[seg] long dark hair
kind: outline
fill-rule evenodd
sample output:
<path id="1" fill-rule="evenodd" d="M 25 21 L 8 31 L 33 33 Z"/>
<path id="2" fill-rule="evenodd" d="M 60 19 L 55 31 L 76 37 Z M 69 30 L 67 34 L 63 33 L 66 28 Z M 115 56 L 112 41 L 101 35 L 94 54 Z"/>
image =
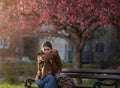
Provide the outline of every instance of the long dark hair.
<path id="1" fill-rule="evenodd" d="M 47 41 L 44 41 L 42 44 L 41 48 L 45 46 L 50 47 L 52 50 L 52 46 L 51 42 Z M 36 54 L 38 55 L 44 52 L 41 50 Z"/>
<path id="2" fill-rule="evenodd" d="M 52 46 L 51 42 L 47 41 L 45 41 L 42 43 L 42 47 L 46 46 L 51 48 L 52 50 Z"/>

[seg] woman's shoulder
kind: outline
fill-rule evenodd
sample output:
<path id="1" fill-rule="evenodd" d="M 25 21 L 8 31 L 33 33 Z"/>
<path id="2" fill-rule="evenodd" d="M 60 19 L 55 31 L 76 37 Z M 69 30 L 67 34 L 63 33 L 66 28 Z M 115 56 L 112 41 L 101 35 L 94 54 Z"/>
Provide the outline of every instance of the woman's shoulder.
<path id="1" fill-rule="evenodd" d="M 52 51 L 55 55 L 58 54 L 58 50 L 54 49 Z"/>
<path id="2" fill-rule="evenodd" d="M 37 54 L 37 56 L 44 54 L 42 51 L 39 51 Z"/>

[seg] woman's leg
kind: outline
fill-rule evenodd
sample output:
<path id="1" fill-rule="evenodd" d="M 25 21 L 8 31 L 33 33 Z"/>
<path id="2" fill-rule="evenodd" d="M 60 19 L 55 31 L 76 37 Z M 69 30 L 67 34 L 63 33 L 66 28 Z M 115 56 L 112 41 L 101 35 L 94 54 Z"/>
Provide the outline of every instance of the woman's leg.
<path id="1" fill-rule="evenodd" d="M 37 79 L 35 80 L 38 87 L 39 88 L 43 88 L 45 84 L 44 80 L 40 79 Z"/>
<path id="2" fill-rule="evenodd" d="M 48 74 L 42 79 L 36 79 L 36 83 L 38 87 L 39 88 L 57 88 L 57 85 L 56 80 L 54 76 L 50 74 Z"/>
<path id="3" fill-rule="evenodd" d="M 46 74 L 48 75 L 45 77 L 46 82 L 47 81 L 44 87 L 45 88 L 57 88 L 57 85 L 56 80 L 54 76 L 50 74 Z"/>

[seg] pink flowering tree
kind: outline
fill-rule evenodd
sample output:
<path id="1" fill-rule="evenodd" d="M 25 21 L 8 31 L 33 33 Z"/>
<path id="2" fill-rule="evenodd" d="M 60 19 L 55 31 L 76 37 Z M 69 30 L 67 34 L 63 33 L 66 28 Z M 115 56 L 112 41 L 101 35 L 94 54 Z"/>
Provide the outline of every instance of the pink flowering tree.
<path id="1" fill-rule="evenodd" d="M 120 17 L 120 1 L 118 0 L 13 0 L 13 2 L 9 2 L 9 0 L 3 0 L 4 3 L 10 3 L 7 7 L 5 11 L 6 11 L 5 16 L 7 22 L 11 22 L 8 24 L 14 27 L 14 31 L 15 33 L 16 31 L 19 35 L 28 33 L 31 34 L 38 35 L 45 34 L 54 36 L 63 38 L 67 40 L 73 47 L 73 68 L 81 68 L 81 53 L 83 49 L 87 39 L 94 31 L 98 29 L 98 27 L 106 25 L 106 24 L 119 25 L 120 21 L 119 19 Z M 43 25 L 47 25 L 45 26 L 49 27 L 44 30 L 42 29 Z"/>

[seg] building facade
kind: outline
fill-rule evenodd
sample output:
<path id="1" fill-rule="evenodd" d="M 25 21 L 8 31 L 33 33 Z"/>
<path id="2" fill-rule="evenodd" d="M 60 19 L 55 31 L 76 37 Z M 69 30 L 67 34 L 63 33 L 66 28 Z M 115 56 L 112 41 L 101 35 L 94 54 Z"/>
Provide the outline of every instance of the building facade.
<path id="1" fill-rule="evenodd" d="M 106 64 L 104 64 L 108 62 L 109 64 L 116 60 L 116 54 L 119 54 L 116 51 L 117 46 L 115 45 L 116 43 L 116 32 L 114 28 L 110 25 L 109 26 L 105 26 L 101 28 L 100 27 L 100 32 L 99 30 L 92 35 L 92 36 L 87 39 L 86 43 L 82 52 L 82 62 L 85 63 L 90 63 L 101 64 L 101 68 L 105 67 Z M 40 50 L 42 42 L 45 40 L 48 40 L 52 42 L 53 48 L 57 49 L 63 62 L 65 62 L 72 61 L 73 57 L 73 51 L 72 47 L 66 40 L 59 38 L 50 38 L 44 39 L 39 37 L 29 36 L 24 36 L 21 40 L 20 38 L 19 44 L 18 44 L 14 47 L 13 51 L 10 51 L 7 53 L 10 54 L 9 52 L 14 52 L 15 55 L 13 56 L 18 56 L 14 58 L 18 58 L 20 59 L 24 57 L 28 57 L 31 60 L 36 60 L 36 55 L 39 50 Z M 11 50 L 11 47 L 12 43 L 10 42 L 10 38 L 9 38 L 3 42 L 2 38 L 0 38 L 0 50 L 2 51 L 4 48 L 6 51 Z M 6 52 L 0 52 L 0 56 L 1 55 Z M 101 34 L 101 35 L 98 34 L 102 33 Z"/>

